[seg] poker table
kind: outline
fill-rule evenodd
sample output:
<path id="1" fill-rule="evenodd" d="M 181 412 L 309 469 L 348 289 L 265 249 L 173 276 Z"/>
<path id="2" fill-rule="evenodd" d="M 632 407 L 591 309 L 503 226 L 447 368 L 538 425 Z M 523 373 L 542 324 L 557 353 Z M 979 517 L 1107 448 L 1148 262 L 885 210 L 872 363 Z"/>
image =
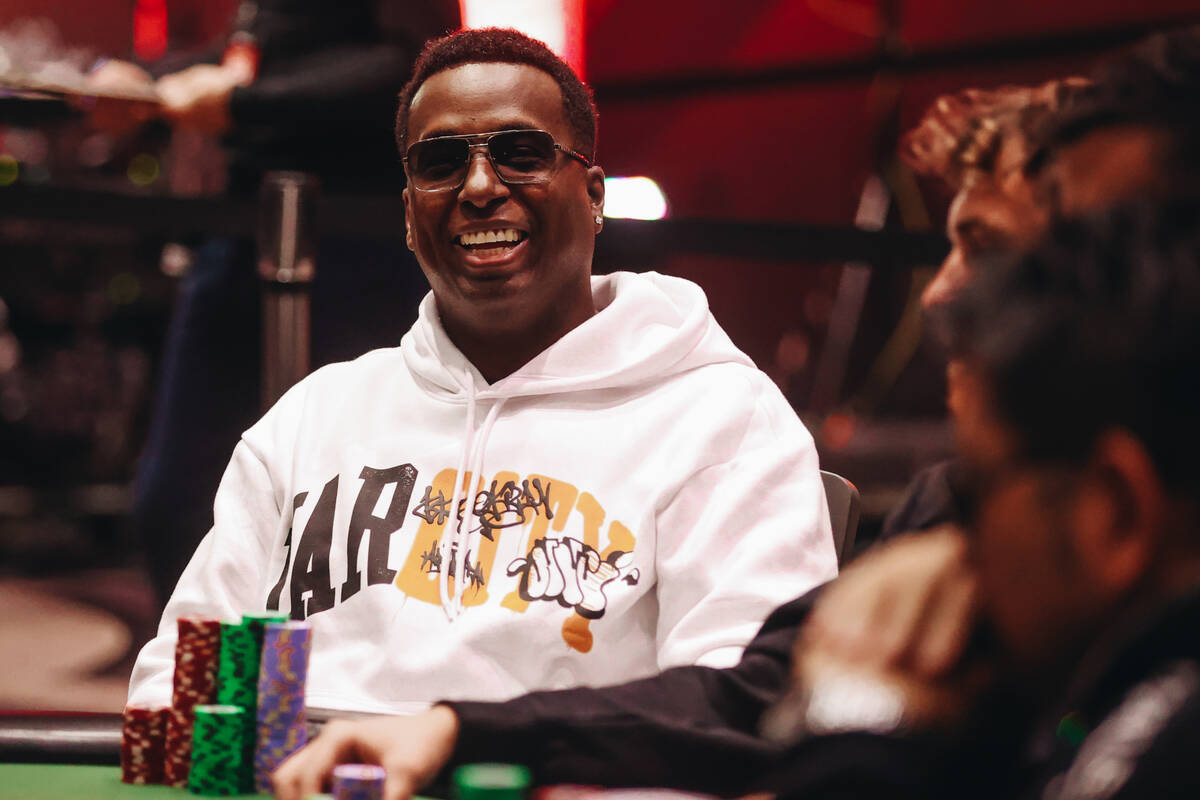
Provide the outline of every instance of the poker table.
<path id="1" fill-rule="evenodd" d="M 160 786 L 138 786 L 122 783 L 120 779 L 120 768 L 115 766 L 66 764 L 21 763 L 0 763 L 0 800 L 178 800 L 198 797 L 185 789 Z M 270 798 L 267 794 L 225 796 L 239 798 Z M 414 796 L 413 800 L 435 800 L 427 797 Z"/>
<path id="2" fill-rule="evenodd" d="M 118 714 L 40 714 L 0 712 L 0 800 L 180 800 L 198 797 L 185 789 L 160 786 L 133 785 L 121 783 L 120 756 L 122 717 Z M 310 719 L 310 735 L 315 735 L 323 721 L 319 710 L 313 710 L 319 719 Z M 244 798 L 268 798 L 266 794 L 233 795 Z"/>
<path id="3" fill-rule="evenodd" d="M 119 766 L 122 720 L 120 714 L 66 714 L 0 713 L 0 800 L 163 800 L 196 797 L 183 789 L 160 786 L 137 786 L 121 783 Z"/>
<path id="4" fill-rule="evenodd" d="M 198 797 L 185 789 L 160 786 L 139 786 L 122 783 L 120 766 L 70 764 L 26 763 L 0 763 L 0 800 L 179 800 Z M 233 797 L 270 797 L 265 795 L 238 795 Z"/>

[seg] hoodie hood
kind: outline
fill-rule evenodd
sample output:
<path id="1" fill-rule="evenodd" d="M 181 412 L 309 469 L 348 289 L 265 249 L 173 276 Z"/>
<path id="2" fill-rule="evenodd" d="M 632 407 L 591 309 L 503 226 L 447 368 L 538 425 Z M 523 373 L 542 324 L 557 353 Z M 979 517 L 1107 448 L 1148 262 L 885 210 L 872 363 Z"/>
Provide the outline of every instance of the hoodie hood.
<path id="1" fill-rule="evenodd" d="M 449 339 L 441 324 L 432 292 L 422 301 L 416 326 L 403 338 L 401 348 L 406 364 L 424 390 L 443 399 L 474 397 L 482 400 L 628 387 L 710 364 L 733 362 L 753 367 L 752 361 L 733 344 L 711 315 L 703 289 L 689 281 L 652 272 L 643 274 L 620 272 L 591 278 L 597 313 L 512 374 L 490 385 Z"/>

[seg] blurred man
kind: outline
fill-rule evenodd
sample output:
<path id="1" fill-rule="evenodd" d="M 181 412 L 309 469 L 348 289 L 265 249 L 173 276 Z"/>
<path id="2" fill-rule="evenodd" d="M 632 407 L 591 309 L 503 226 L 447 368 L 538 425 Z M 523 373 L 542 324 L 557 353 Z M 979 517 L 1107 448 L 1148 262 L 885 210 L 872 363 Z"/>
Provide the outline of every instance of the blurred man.
<path id="1" fill-rule="evenodd" d="M 1144 798 L 1194 796 L 1200 787 L 1192 755 L 1200 724 L 1200 650 L 1193 632 L 1200 613 L 1200 506 L 1196 502 L 1197 468 L 1188 455 L 1200 442 L 1194 410 L 1200 391 L 1200 207 L 1188 201 L 1136 205 L 1082 221 L 1061 223 L 1031 256 L 981 276 L 943 309 L 955 355 L 963 366 L 963 399 L 956 426 L 970 494 L 967 557 L 978 587 L 980 613 L 973 643 L 952 676 L 937 682 L 914 680 L 912 672 L 834 662 L 810 673 L 805 728 L 827 736 L 800 743 L 768 785 L 790 796 L 834 796 L 848 784 L 867 797 Z M 874 706 L 840 707 L 821 694 L 860 680 L 873 688 Z M 996 674 L 984 702 L 970 713 L 970 672 L 984 665 Z"/>
<path id="2" fill-rule="evenodd" d="M 214 525 L 176 586 L 156 638 L 141 651 L 131 682 L 130 702 L 160 702 L 169 697 L 176 617 L 196 612 L 229 617 L 263 605 L 311 622 L 314 642 L 307 692 L 309 706 L 402 714 L 423 709 L 441 697 L 506 699 L 534 689 L 618 682 L 682 664 L 733 666 L 767 614 L 799 587 L 812 587 L 837 573 L 830 524 L 812 439 L 774 384 L 743 355 L 714 321 L 699 286 L 660 274 L 591 276 L 594 238 L 603 226 L 604 175 L 593 159 L 597 117 L 588 90 L 566 64 L 541 44 L 512 30 L 489 29 L 461 32 L 429 43 L 402 95 L 395 128 L 408 179 L 404 194 L 408 240 L 432 288 L 402 345 L 319 370 L 291 390 L 241 438 L 216 496 Z"/>
<path id="3" fill-rule="evenodd" d="M 1077 78 L 1030 87 L 1007 86 L 989 90 L 972 89 L 938 98 L 915 129 L 905 136 L 900 147 L 902 158 L 920 175 L 936 179 L 953 194 L 945 226 L 951 250 L 920 298 L 925 312 L 945 302 L 970 279 L 974 264 L 990 255 L 1024 249 L 1037 240 L 1049 220 L 1049 210 L 1041 203 L 1025 167 L 1038 146 L 1040 129 L 1090 84 Z M 913 480 L 906 494 L 885 520 L 880 539 L 887 540 L 900 533 L 923 530 L 955 521 L 954 490 L 949 481 L 949 461 L 924 469 Z M 958 369 L 952 361 L 947 368 L 947 408 L 953 417 L 957 403 Z"/>

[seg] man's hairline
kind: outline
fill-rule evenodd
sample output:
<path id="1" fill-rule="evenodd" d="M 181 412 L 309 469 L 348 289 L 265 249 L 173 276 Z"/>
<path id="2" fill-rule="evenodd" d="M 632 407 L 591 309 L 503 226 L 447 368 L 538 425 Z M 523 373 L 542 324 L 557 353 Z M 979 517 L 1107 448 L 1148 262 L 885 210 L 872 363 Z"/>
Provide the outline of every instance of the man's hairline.
<path id="1" fill-rule="evenodd" d="M 444 66 L 435 71 L 425 75 L 421 82 L 414 87 L 408 103 L 405 115 L 405 145 L 410 145 L 414 141 L 411 137 L 411 111 L 419 93 L 431 78 L 454 69 L 470 65 L 489 65 L 502 64 L 532 68 L 548 76 L 554 84 L 560 95 L 559 106 L 565 128 L 571 137 L 571 147 L 578 150 L 581 146 L 575 139 L 576 133 L 566 112 L 566 95 L 564 88 L 555 76 L 538 65 L 523 61 L 495 60 L 465 61 Z"/>

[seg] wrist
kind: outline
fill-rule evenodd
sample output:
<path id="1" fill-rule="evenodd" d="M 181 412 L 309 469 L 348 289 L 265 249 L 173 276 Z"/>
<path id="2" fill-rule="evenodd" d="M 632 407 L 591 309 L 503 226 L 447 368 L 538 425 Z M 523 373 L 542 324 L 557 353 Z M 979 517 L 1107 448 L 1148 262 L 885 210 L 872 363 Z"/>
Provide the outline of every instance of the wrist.
<path id="1" fill-rule="evenodd" d="M 460 727 L 460 723 L 457 713 L 448 705 L 440 703 L 431 707 L 428 713 L 431 730 L 435 740 L 442 744 L 447 759 L 457 743 Z"/>

